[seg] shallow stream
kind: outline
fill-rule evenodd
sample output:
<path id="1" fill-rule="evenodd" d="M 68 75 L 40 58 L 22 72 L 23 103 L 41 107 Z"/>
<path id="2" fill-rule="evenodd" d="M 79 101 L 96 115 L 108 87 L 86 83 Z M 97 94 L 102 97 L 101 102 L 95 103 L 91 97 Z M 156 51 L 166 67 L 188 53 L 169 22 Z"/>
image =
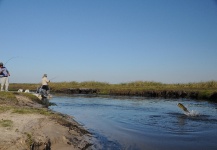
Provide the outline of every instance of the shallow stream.
<path id="1" fill-rule="evenodd" d="M 189 99 L 158 99 L 139 97 L 115 97 L 105 96 L 100 97 L 92 96 L 77 95 L 75 96 L 54 96 L 50 102 L 56 103 L 56 106 L 51 106 L 49 109 L 73 116 L 75 120 L 81 124 L 92 133 L 94 137 L 100 144 L 93 145 L 92 149 L 131 150 L 167 150 L 172 149 L 181 150 L 185 149 L 192 150 L 217 150 L 217 104 L 204 101 L 197 101 Z M 185 114 L 177 105 L 177 103 L 181 103 L 185 105 L 191 113 L 190 115 Z"/>

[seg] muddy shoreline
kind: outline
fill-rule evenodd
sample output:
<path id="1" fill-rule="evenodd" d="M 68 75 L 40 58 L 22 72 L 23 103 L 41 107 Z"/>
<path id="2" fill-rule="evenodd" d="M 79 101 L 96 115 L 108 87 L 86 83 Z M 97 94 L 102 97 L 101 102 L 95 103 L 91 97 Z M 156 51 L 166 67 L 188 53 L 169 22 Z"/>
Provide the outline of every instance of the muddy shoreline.
<path id="1" fill-rule="evenodd" d="M 75 121 L 72 116 L 70 116 L 54 112 L 45 107 L 42 103 L 38 103 L 30 98 L 24 94 L 21 95 L 17 93 L 15 94 L 16 100 L 11 100 L 7 95 L 6 99 L 0 98 L 0 135 L 0 150 L 12 150 L 16 149 L 21 150 L 51 150 L 49 149 L 56 150 L 80 150 L 91 149 L 92 143 L 92 135 L 82 126 Z"/>

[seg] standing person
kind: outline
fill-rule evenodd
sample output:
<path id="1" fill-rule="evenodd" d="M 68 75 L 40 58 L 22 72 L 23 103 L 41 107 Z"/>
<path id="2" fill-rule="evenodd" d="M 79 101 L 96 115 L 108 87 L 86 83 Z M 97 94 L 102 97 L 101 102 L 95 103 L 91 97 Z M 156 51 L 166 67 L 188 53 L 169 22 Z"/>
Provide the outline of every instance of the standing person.
<path id="1" fill-rule="evenodd" d="M 44 74 L 42 78 L 42 89 L 46 90 L 47 94 L 49 94 L 49 88 L 48 84 L 50 81 L 49 79 L 48 81 L 47 74 Z"/>
<path id="2" fill-rule="evenodd" d="M 0 70 L 1 84 L 1 91 L 4 91 L 4 85 L 5 87 L 5 91 L 8 91 L 9 83 L 9 78 L 7 78 L 11 75 L 10 74 L 6 67 L 4 67 L 2 62 L 0 62 Z"/>

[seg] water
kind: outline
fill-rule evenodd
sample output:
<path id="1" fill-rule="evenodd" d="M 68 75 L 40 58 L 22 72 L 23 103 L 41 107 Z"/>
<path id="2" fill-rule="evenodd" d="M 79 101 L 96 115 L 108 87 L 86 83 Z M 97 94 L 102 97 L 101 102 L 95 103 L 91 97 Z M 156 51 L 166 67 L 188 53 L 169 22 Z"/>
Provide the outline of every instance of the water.
<path id="1" fill-rule="evenodd" d="M 165 150 L 172 149 L 181 150 L 185 149 L 192 150 L 201 150 L 205 149 L 212 150 L 217 149 L 217 141 L 216 143 L 217 135 L 217 104 L 204 101 L 197 101 L 186 99 L 155 99 L 135 97 L 103 97 L 71 96 L 57 96 L 50 100 L 58 105 L 56 106 L 51 106 L 50 109 L 74 116 L 75 120 L 82 124 L 87 129 L 91 132 L 96 140 L 98 140 L 99 144 L 93 146 L 92 149 L 137 150 Z M 176 104 L 180 102 L 186 106 L 190 112 L 190 114 L 185 114 Z"/>

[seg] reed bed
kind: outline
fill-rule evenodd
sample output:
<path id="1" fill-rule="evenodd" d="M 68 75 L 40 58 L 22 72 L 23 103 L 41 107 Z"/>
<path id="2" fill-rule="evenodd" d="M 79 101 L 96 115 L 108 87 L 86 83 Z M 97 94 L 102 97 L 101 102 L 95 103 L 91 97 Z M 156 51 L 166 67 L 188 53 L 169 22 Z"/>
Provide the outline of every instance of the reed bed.
<path id="1" fill-rule="evenodd" d="M 72 88 L 93 88 L 101 90 L 122 90 L 126 89 L 137 90 L 185 90 L 189 91 L 202 90 L 207 90 L 216 91 L 217 89 L 217 81 L 200 82 L 196 83 L 187 83 L 171 84 L 167 84 L 159 82 L 139 81 L 124 83 L 114 84 L 110 84 L 106 82 L 87 81 L 83 82 L 78 82 L 72 81 L 74 82 L 52 82 L 49 84 L 52 91 L 54 91 Z M 22 90 L 28 89 L 32 91 L 36 90 L 41 85 L 37 83 L 33 84 L 32 82 L 31 84 L 25 83 L 11 83 L 10 86 L 10 90 L 15 91 L 19 89 L 24 89 Z"/>
<path id="2" fill-rule="evenodd" d="M 167 84 L 159 82 L 142 81 L 128 82 L 126 83 L 112 84 L 105 82 L 90 81 L 80 82 L 72 81 L 74 82 L 51 82 L 49 85 L 51 89 L 51 92 L 57 92 L 66 91 L 67 89 L 74 88 L 83 88 L 96 89 L 98 92 L 98 94 L 104 94 L 119 93 L 123 95 L 128 95 L 126 94 L 134 95 L 138 95 L 145 92 L 146 91 L 178 91 L 193 92 L 197 92 L 199 93 L 198 97 L 205 98 L 210 97 L 213 93 L 217 93 L 217 81 L 213 81 L 192 83 L 187 83 Z M 25 83 L 21 84 L 15 83 L 14 84 L 10 84 L 10 89 L 16 91 L 19 89 L 28 89 L 32 91 L 36 91 L 36 89 L 41 85 L 39 84 L 31 84 Z"/>

